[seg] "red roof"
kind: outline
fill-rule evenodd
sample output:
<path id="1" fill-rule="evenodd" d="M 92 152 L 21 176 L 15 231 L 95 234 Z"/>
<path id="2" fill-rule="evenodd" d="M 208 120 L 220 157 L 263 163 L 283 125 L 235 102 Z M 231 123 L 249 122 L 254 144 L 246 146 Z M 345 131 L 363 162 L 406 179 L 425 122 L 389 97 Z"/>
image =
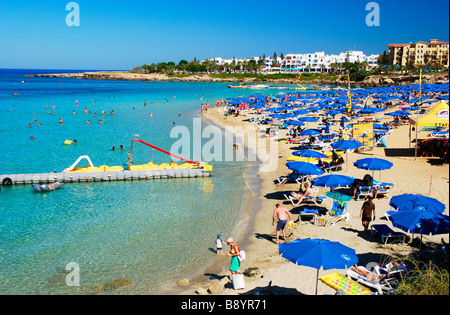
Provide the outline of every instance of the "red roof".
<path id="1" fill-rule="evenodd" d="M 407 45 L 409 44 L 388 44 L 388 46 L 393 47 L 402 47 Z"/>

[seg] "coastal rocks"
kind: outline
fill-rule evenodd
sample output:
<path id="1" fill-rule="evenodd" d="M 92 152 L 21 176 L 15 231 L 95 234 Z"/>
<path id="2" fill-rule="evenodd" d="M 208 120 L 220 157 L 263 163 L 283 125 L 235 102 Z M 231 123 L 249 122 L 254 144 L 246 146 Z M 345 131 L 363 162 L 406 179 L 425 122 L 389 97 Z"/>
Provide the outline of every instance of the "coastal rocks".
<path id="1" fill-rule="evenodd" d="M 117 279 L 103 285 L 103 284 L 96 287 L 89 293 L 94 294 L 98 294 L 104 291 L 108 292 L 111 291 L 115 290 L 121 287 L 128 285 L 132 283 L 132 281 L 125 279 Z"/>
<path id="2" fill-rule="evenodd" d="M 238 78 L 231 77 L 221 78 L 214 78 L 206 74 L 177 75 L 171 76 L 165 74 L 153 73 L 148 74 L 144 73 L 118 72 L 87 72 L 83 73 L 42 74 L 30 75 L 26 76 L 34 77 L 71 78 L 93 80 L 113 80 L 136 81 L 157 81 L 201 82 L 239 82 Z M 351 80 L 351 86 L 376 87 L 385 87 L 397 85 L 414 84 L 419 84 L 419 75 L 385 74 L 383 75 L 373 75 L 367 76 L 364 80 L 356 82 Z M 302 84 L 321 85 L 339 85 L 348 86 L 347 75 L 336 74 L 333 79 L 325 77 L 322 79 L 316 79 L 305 81 L 301 81 Z M 422 78 L 422 83 L 444 83 L 448 82 L 448 77 L 447 73 L 424 74 Z M 261 82 L 269 82 L 277 84 L 295 84 L 298 82 L 291 79 L 279 79 L 267 80 L 263 78 Z M 260 82 L 255 78 L 249 77 L 245 79 L 247 83 L 253 83 Z"/>
<path id="3" fill-rule="evenodd" d="M 251 267 L 246 269 L 243 274 L 247 277 L 252 278 L 258 277 L 261 273 L 260 269 L 257 267 Z"/>
<path id="4" fill-rule="evenodd" d="M 187 279 L 181 279 L 177 281 L 177 285 L 182 287 L 189 286 L 189 280 Z"/>
<path id="5" fill-rule="evenodd" d="M 225 289 L 225 285 L 230 281 L 228 277 L 224 277 L 221 279 L 217 279 L 213 280 L 207 290 L 207 292 L 208 292 L 213 295 L 218 295 L 222 294 Z"/>

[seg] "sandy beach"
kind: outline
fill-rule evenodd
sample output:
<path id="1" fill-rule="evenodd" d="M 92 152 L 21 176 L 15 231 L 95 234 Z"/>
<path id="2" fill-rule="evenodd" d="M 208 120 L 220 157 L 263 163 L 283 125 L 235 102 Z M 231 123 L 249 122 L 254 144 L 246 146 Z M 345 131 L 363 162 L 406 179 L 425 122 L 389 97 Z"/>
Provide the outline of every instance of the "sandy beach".
<path id="1" fill-rule="evenodd" d="M 247 259 L 240 264 L 242 273 L 249 268 L 258 267 L 260 272 L 257 276 L 251 278 L 245 277 L 246 289 L 234 290 L 229 282 L 222 294 L 230 295 L 251 294 L 267 286 L 269 282 L 283 294 L 314 294 L 317 270 L 313 268 L 295 265 L 278 255 L 278 246 L 275 242 L 275 228 L 272 224 L 272 216 L 276 204 L 280 203 L 290 211 L 297 226 L 291 230 L 287 229 L 287 243 L 296 239 L 318 238 L 339 242 L 354 249 L 359 259 L 358 265 L 365 266 L 383 261 L 388 257 L 418 257 L 418 248 L 411 245 L 411 234 L 407 233 L 408 237 L 405 243 L 389 241 L 386 245 L 382 244 L 380 235 L 368 233 L 364 235 L 360 217 L 360 210 L 364 200 L 353 200 L 348 203 L 349 221 L 342 220 L 332 226 L 320 227 L 313 224 L 306 219 L 299 220 L 299 210 L 303 206 L 295 207 L 283 197 L 282 192 L 298 190 L 298 184 L 285 184 L 279 187 L 274 182 L 275 178 L 291 173 L 285 165 L 288 158 L 297 145 L 279 142 L 276 137 L 265 140 L 278 147 L 278 162 L 275 170 L 260 170 L 257 175 L 257 183 L 253 183 L 253 196 L 249 196 L 249 202 L 254 210 L 247 213 L 242 222 L 243 226 L 232 236 L 241 249 L 246 249 Z M 383 158 L 393 163 L 393 168 L 381 172 L 375 171 L 374 179 L 396 184 L 390 192 L 390 197 L 405 193 L 414 193 L 432 197 L 437 199 L 447 205 L 444 213 L 448 215 L 449 203 L 449 164 L 435 165 L 438 158 L 415 157 L 404 153 L 405 149 L 414 148 L 414 143 L 409 144 L 409 125 L 403 125 L 395 128 L 387 140 L 388 148 L 376 147 L 371 151 L 354 152 L 348 154 L 348 159 L 342 170 L 335 173 L 360 178 L 371 171 L 357 169 L 352 163 L 359 159 L 369 157 Z M 178 288 L 176 294 L 194 294 L 198 287 L 207 288 L 213 278 L 228 276 L 229 259 L 224 252 L 206 271 L 191 279 L 188 286 Z M 258 126 L 253 122 L 248 121 L 255 115 L 250 113 L 239 117 L 224 116 L 222 108 L 216 107 L 203 114 L 203 118 L 223 128 L 227 126 Z M 428 258 L 442 258 L 441 237 L 448 243 L 450 235 L 423 236 L 422 254 Z M 389 202 L 390 198 L 374 199 L 376 207 L 376 219 L 373 224 L 386 224 L 392 227 L 392 223 L 386 220 L 384 214 L 390 209 Z M 318 294 L 334 294 L 336 291 L 319 281 Z M 320 276 L 336 272 L 345 275 L 345 270 L 326 270 L 320 269 Z M 327 198 L 321 206 L 330 210 L 332 206 L 332 199 Z M 245 145 L 251 150 L 255 150 L 255 142 L 246 140 Z M 279 130 L 278 139 L 286 138 L 287 130 Z M 319 187 L 318 196 L 324 196 L 328 188 Z M 428 132 L 419 131 L 418 139 L 427 138 Z M 314 128 L 317 123 L 310 123 L 309 128 Z M 331 130 L 337 130 L 338 126 L 334 126 Z M 402 230 L 393 227 L 395 232 Z M 382 116 L 385 122 L 388 116 Z M 229 249 L 226 245 L 223 252 Z"/>

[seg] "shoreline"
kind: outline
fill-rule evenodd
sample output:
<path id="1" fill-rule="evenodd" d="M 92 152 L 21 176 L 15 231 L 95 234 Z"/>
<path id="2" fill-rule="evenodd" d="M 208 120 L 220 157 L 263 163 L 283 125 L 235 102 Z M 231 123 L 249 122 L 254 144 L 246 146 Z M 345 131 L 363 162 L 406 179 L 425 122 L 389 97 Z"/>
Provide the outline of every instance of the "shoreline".
<path id="1" fill-rule="evenodd" d="M 241 210 L 236 219 L 236 225 L 231 231 L 231 235 L 226 237 L 233 237 L 239 245 L 240 248 L 246 250 L 252 245 L 251 235 L 255 231 L 250 217 L 255 215 L 260 208 L 261 199 L 260 192 L 262 183 L 258 171 L 261 162 L 258 158 L 256 162 L 250 162 L 243 176 L 247 189 L 242 198 L 240 209 Z M 225 243 L 222 255 L 219 256 L 214 254 L 211 263 L 207 263 L 194 273 L 189 274 L 178 280 L 188 280 L 190 286 L 183 286 L 173 282 L 168 282 L 159 286 L 158 288 L 152 290 L 151 294 L 164 295 L 197 295 L 195 291 L 202 286 L 206 291 L 212 280 L 221 278 L 228 275 L 229 258 L 225 255 L 228 247 Z M 201 118 L 204 121 L 213 126 L 220 128 L 222 132 L 226 132 L 223 125 L 218 124 L 214 118 L 205 113 Z M 247 151 L 252 149 L 245 146 L 243 153 L 245 157 Z"/>
<path id="2" fill-rule="evenodd" d="M 417 257 L 417 249 L 409 243 L 390 243 L 383 245 L 379 239 L 379 235 L 363 234 L 359 213 L 363 201 L 349 201 L 348 206 L 350 217 L 348 221 L 343 220 L 330 227 L 319 227 L 299 218 L 298 209 L 282 198 L 281 191 L 298 189 L 298 184 L 286 184 L 279 188 L 274 185 L 273 180 L 289 173 L 284 165 L 294 146 L 279 142 L 275 142 L 278 146 L 280 155 L 277 169 L 272 172 L 258 172 L 260 191 L 254 197 L 251 222 L 247 225 L 248 231 L 241 236 L 245 239 L 235 238 L 247 253 L 247 260 L 241 264 L 241 273 L 248 268 L 257 267 L 261 273 L 253 278 L 245 277 L 245 290 L 233 290 L 228 283 L 222 295 L 235 295 L 244 294 L 267 286 L 270 281 L 281 290 L 282 294 L 314 294 L 316 269 L 292 264 L 278 255 L 278 247 L 274 242 L 276 229 L 271 224 L 272 213 L 276 203 L 280 203 L 290 211 L 297 226 L 292 230 L 286 230 L 287 242 L 300 238 L 321 238 L 339 242 L 354 249 L 360 259 L 359 266 L 383 261 L 388 257 Z M 396 128 L 388 140 L 389 148 L 376 147 L 374 150 L 360 153 L 354 152 L 348 154 L 348 171 L 345 166 L 338 174 L 362 178 L 368 171 L 353 168 L 353 161 L 369 156 L 384 158 L 394 163 L 393 169 L 375 173 L 375 179 L 396 184 L 390 194 L 392 196 L 404 193 L 415 193 L 427 195 L 442 201 L 446 206 L 445 215 L 449 212 L 448 165 L 436 166 L 426 158 L 408 156 L 391 154 L 395 150 L 403 151 L 409 145 L 407 140 L 409 127 L 406 125 Z M 220 108 L 212 107 L 204 117 L 223 129 L 227 125 L 247 127 L 249 115 L 242 117 L 224 117 Z M 422 254 L 432 256 L 440 255 L 433 247 L 439 245 L 441 237 L 448 243 L 448 235 L 423 236 L 423 241 L 426 246 L 422 247 Z M 384 214 L 389 208 L 389 198 L 374 200 L 377 211 L 375 224 L 387 224 Z M 213 262 L 215 270 L 223 270 L 221 276 L 229 276 L 229 259 L 225 257 L 216 257 Z M 193 279 L 189 288 L 180 288 L 176 294 L 194 295 L 197 287 L 192 287 Z M 335 294 L 334 290 L 319 281 L 319 294 Z M 320 270 L 320 276 L 334 272 L 342 273 L 342 270 Z M 419 139 L 426 138 L 427 132 L 419 131 Z M 331 198 L 322 206 L 331 209 Z M 319 195 L 324 195 L 326 189 L 319 186 Z M 285 134 L 281 130 L 278 138 L 283 138 Z M 405 177 L 415 179 L 404 181 Z M 430 175 L 433 181 L 431 190 Z M 405 233 L 409 238 L 411 234 Z"/>

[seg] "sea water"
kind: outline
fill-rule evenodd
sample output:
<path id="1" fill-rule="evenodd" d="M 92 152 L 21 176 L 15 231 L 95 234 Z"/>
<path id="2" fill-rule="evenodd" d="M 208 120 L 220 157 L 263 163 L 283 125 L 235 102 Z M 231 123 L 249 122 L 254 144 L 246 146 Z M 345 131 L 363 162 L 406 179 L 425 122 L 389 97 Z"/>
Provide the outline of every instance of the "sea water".
<path id="1" fill-rule="evenodd" d="M 3 187 L 0 193 L 0 294 L 88 294 L 114 280 L 127 280 L 127 293 L 151 293 L 158 286 L 198 271 L 214 258 L 216 235 L 220 233 L 225 238 L 229 237 L 241 214 L 241 206 L 248 192 L 243 175 L 252 163 L 245 161 L 214 161 L 215 176 L 207 178 L 183 178 L 136 181 L 82 183 L 67 183 L 62 189 L 49 193 L 35 193 L 30 185 Z M 1 147 L 0 174 L 23 174 L 60 172 L 74 163 L 79 156 L 88 155 L 95 166 L 105 165 L 126 167 L 127 154 L 131 149 L 131 138 L 136 137 L 168 151 L 177 139 L 169 137 L 174 126 L 185 126 L 192 132 L 195 118 L 200 118 L 200 105 L 243 94 L 242 90 L 232 90 L 222 83 L 116 81 L 79 80 L 68 78 L 43 78 L 25 77 L 24 74 L 53 72 L 44 70 L 0 70 L 0 139 Z M 149 163 L 170 163 L 171 158 L 140 143 L 133 143 L 134 165 Z M 71 271 L 72 262 L 78 267 L 80 286 L 69 286 L 67 279 Z M 75 140 L 78 144 L 64 145 L 65 140 Z M 186 159 L 195 156 L 193 151 Z"/>
<path id="2" fill-rule="evenodd" d="M 214 164 L 215 176 L 208 178 L 185 178 L 122 182 L 70 183 L 52 193 L 34 193 L 31 185 L 3 187 L 0 193 L 0 294 L 88 294 L 95 288 L 118 279 L 130 280 L 129 293 L 145 293 L 164 283 L 195 271 L 214 256 L 214 242 L 218 232 L 228 238 L 236 222 L 246 190 L 243 175 L 248 166 L 246 162 L 219 162 Z M 1 174 L 60 172 L 71 165 L 80 155 L 88 155 L 95 165 L 126 166 L 127 154 L 131 148 L 131 139 L 137 135 L 143 140 L 168 151 L 177 139 L 169 138 L 173 126 L 185 126 L 192 131 L 193 119 L 199 117 L 200 104 L 215 101 L 232 95 L 225 84 L 166 82 L 95 81 L 52 78 L 31 78 L 23 75 L 34 71 L 3 71 L 0 76 L 0 140 L 2 144 Z M 134 164 L 171 162 L 170 157 L 135 142 L 133 150 Z M 79 268 L 80 286 L 68 286 L 66 280 L 68 273 L 65 266 L 74 262 Z M 64 140 L 75 140 L 79 143 L 65 146 Z"/>

